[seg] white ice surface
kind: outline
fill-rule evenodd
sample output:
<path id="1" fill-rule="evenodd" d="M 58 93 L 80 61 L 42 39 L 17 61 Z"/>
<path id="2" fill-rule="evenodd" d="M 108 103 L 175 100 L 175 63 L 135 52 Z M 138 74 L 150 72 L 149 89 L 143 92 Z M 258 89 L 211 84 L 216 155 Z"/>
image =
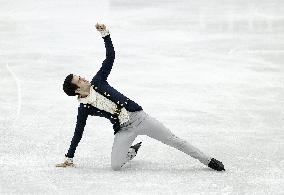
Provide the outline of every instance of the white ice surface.
<path id="1" fill-rule="evenodd" d="M 134 0 L 91 1 L 65 0 L 38 1 L 34 0 L 0 0 L 0 78 L 1 83 L 0 110 L 0 193 L 16 193 L 127 194 L 284 194 L 284 110 L 284 2 L 280 0 L 207 0 L 195 1 L 191 0 L 171 1 L 154 0 L 150 1 Z M 106 119 L 89 117 L 82 139 L 76 151 L 75 161 L 77 168 L 60 169 L 53 166 L 62 161 L 67 151 L 74 131 L 78 103 L 75 98 L 66 97 L 62 89 L 62 84 L 66 75 L 70 73 L 78 74 L 90 79 L 100 67 L 105 55 L 103 41 L 94 28 L 95 22 L 104 22 L 109 26 L 116 52 L 116 59 L 108 82 L 142 106 L 146 112 L 161 121 L 176 134 L 224 163 L 227 171 L 222 173 L 213 171 L 183 153 L 143 136 L 138 137 L 137 141 L 143 140 L 143 145 L 137 157 L 120 172 L 113 172 L 110 167 L 110 155 L 113 138 L 112 126 Z"/>

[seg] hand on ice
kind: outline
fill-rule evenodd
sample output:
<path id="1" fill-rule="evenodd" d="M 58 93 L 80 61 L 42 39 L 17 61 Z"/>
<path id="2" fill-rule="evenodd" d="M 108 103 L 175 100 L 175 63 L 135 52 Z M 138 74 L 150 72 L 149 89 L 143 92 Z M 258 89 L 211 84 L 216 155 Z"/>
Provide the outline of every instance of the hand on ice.
<path id="1" fill-rule="evenodd" d="M 101 33 L 102 37 L 104 37 L 108 35 L 109 35 L 109 31 L 106 27 L 105 24 L 101 24 L 97 23 L 95 26 L 98 32 L 99 31 Z"/>
<path id="2" fill-rule="evenodd" d="M 64 162 L 59 164 L 56 164 L 56 167 L 64 167 L 62 168 L 69 167 L 75 167 L 75 165 L 73 163 L 73 158 L 70 158 L 66 157 Z"/>

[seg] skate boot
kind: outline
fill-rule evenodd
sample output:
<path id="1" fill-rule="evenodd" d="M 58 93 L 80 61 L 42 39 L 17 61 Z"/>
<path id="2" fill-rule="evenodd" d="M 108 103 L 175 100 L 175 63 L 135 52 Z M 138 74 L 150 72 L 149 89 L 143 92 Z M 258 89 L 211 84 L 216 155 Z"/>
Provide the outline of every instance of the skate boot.
<path id="1" fill-rule="evenodd" d="M 212 158 L 208 165 L 208 167 L 209 167 L 217 171 L 225 171 L 224 166 L 222 163 L 222 162 L 219 161 L 213 158 Z"/>
<path id="2" fill-rule="evenodd" d="M 143 142 L 140 142 L 130 147 L 131 149 L 132 147 L 135 151 L 136 153 L 136 155 L 138 151 L 141 146 L 141 143 Z"/>
<path id="3" fill-rule="evenodd" d="M 136 156 L 138 151 L 141 146 L 141 143 L 143 142 L 140 142 L 136 144 L 130 147 L 130 148 L 127 155 L 129 159 L 130 160 L 131 160 Z"/>

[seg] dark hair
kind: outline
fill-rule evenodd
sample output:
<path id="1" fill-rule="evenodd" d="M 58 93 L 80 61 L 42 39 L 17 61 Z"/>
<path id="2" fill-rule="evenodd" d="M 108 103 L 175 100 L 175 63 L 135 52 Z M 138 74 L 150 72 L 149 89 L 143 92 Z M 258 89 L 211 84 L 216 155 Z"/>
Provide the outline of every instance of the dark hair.
<path id="1" fill-rule="evenodd" d="M 64 91 L 68 96 L 72 96 L 79 95 L 78 93 L 75 93 L 75 90 L 79 87 L 75 84 L 71 83 L 71 82 L 73 78 L 73 74 L 69 74 L 65 79 L 64 83 L 63 84 L 63 89 Z"/>

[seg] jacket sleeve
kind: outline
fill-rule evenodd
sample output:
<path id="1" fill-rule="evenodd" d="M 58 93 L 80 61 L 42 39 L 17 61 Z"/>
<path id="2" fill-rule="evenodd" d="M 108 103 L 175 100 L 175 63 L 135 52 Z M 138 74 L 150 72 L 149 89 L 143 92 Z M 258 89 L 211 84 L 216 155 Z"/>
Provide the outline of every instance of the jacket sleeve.
<path id="1" fill-rule="evenodd" d="M 65 154 L 66 157 L 73 158 L 76 148 L 82 137 L 85 125 L 86 125 L 86 121 L 88 116 L 88 113 L 86 109 L 83 109 L 85 108 L 81 106 L 77 108 L 79 109 L 78 110 L 77 119 L 75 130 L 70 146 L 67 154 Z"/>
<path id="2" fill-rule="evenodd" d="M 103 37 L 105 45 L 106 51 L 106 59 L 104 60 L 100 69 L 97 73 L 96 76 L 100 78 L 101 80 L 106 81 L 108 76 L 110 73 L 114 62 L 115 56 L 115 51 L 111 40 L 110 35 L 106 35 L 108 36 Z"/>

